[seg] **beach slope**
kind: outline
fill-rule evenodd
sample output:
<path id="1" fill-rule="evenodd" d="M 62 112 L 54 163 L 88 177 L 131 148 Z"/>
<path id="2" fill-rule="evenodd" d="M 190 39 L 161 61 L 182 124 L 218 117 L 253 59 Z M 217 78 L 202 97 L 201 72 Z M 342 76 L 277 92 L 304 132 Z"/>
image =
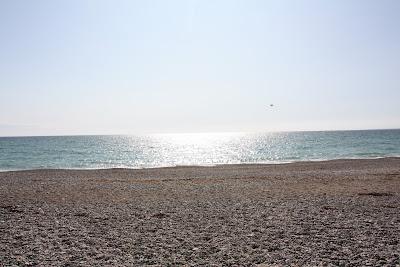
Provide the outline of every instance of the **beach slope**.
<path id="1" fill-rule="evenodd" d="M 131 266 L 173 266 L 177 265 L 230 266 L 313 266 L 317 265 L 368 266 L 395 266 L 400 264 L 400 158 L 387 158 L 368 160 L 340 160 L 321 162 L 308 162 L 274 165 L 228 165 L 212 167 L 183 167 L 136 170 L 121 169 L 101 170 L 41 170 L 6 172 L 0 173 L 0 266 L 19 265 L 66 266 L 102 266 L 106 265 Z"/>

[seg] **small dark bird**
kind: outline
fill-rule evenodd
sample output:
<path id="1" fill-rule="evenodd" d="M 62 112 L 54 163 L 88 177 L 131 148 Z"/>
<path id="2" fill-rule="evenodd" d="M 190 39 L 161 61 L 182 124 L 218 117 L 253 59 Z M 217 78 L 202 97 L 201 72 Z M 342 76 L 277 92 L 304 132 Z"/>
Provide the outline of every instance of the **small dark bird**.
<path id="1" fill-rule="evenodd" d="M 270 104 L 270 107 L 273 107 L 274 105 L 275 104 Z"/>

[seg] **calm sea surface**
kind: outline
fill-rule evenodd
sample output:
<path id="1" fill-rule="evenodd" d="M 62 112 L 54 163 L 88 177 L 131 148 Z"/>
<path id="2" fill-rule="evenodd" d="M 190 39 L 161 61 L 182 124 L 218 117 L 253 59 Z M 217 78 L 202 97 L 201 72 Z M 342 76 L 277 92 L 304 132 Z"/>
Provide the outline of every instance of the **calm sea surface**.
<path id="1" fill-rule="evenodd" d="M 259 133 L 166 134 L 162 135 L 132 136 L 74 136 L 52 137 L 0 137 L 0 170 L 11 170 L 53 168 L 69 168 L 84 169 L 121 167 L 126 168 L 143 168 L 184 165 L 204 165 L 250 163 L 279 163 L 297 161 L 338 159 L 347 158 L 370 158 L 396 156 L 400 156 L 400 130 L 371 130 L 367 131 L 343 131 L 309 132 Z"/>

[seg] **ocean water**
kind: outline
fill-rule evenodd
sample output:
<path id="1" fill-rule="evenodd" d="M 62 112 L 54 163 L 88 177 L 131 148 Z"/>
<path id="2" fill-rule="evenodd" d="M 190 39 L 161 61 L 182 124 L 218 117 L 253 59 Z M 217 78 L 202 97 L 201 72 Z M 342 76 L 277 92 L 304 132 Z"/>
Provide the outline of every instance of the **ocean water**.
<path id="1" fill-rule="evenodd" d="M 353 158 L 370 158 L 400 156 L 400 130 L 370 130 L 366 131 L 331 131 L 309 132 L 255 133 L 218 133 L 146 135 L 138 136 L 70 136 L 48 137 L 0 137 L 0 170 L 14 170 L 52 168 L 93 169 L 100 168 L 145 168 L 186 165 L 206 165 L 252 163 L 281 163 L 297 161 L 322 160 Z"/>

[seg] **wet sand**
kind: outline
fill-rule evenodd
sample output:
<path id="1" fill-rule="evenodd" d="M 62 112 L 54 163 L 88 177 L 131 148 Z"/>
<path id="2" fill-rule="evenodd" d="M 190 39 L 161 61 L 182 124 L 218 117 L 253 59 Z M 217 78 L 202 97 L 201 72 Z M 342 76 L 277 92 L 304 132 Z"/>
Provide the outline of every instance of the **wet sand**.
<path id="1" fill-rule="evenodd" d="M 276 165 L 231 165 L 212 167 L 182 167 L 140 170 L 115 169 L 109 170 L 43 170 L 8 172 L 0 173 L 0 266 L 208 266 L 400 266 L 400 158 L 395 158 L 369 160 L 341 160 L 322 162 L 311 162 Z"/>

